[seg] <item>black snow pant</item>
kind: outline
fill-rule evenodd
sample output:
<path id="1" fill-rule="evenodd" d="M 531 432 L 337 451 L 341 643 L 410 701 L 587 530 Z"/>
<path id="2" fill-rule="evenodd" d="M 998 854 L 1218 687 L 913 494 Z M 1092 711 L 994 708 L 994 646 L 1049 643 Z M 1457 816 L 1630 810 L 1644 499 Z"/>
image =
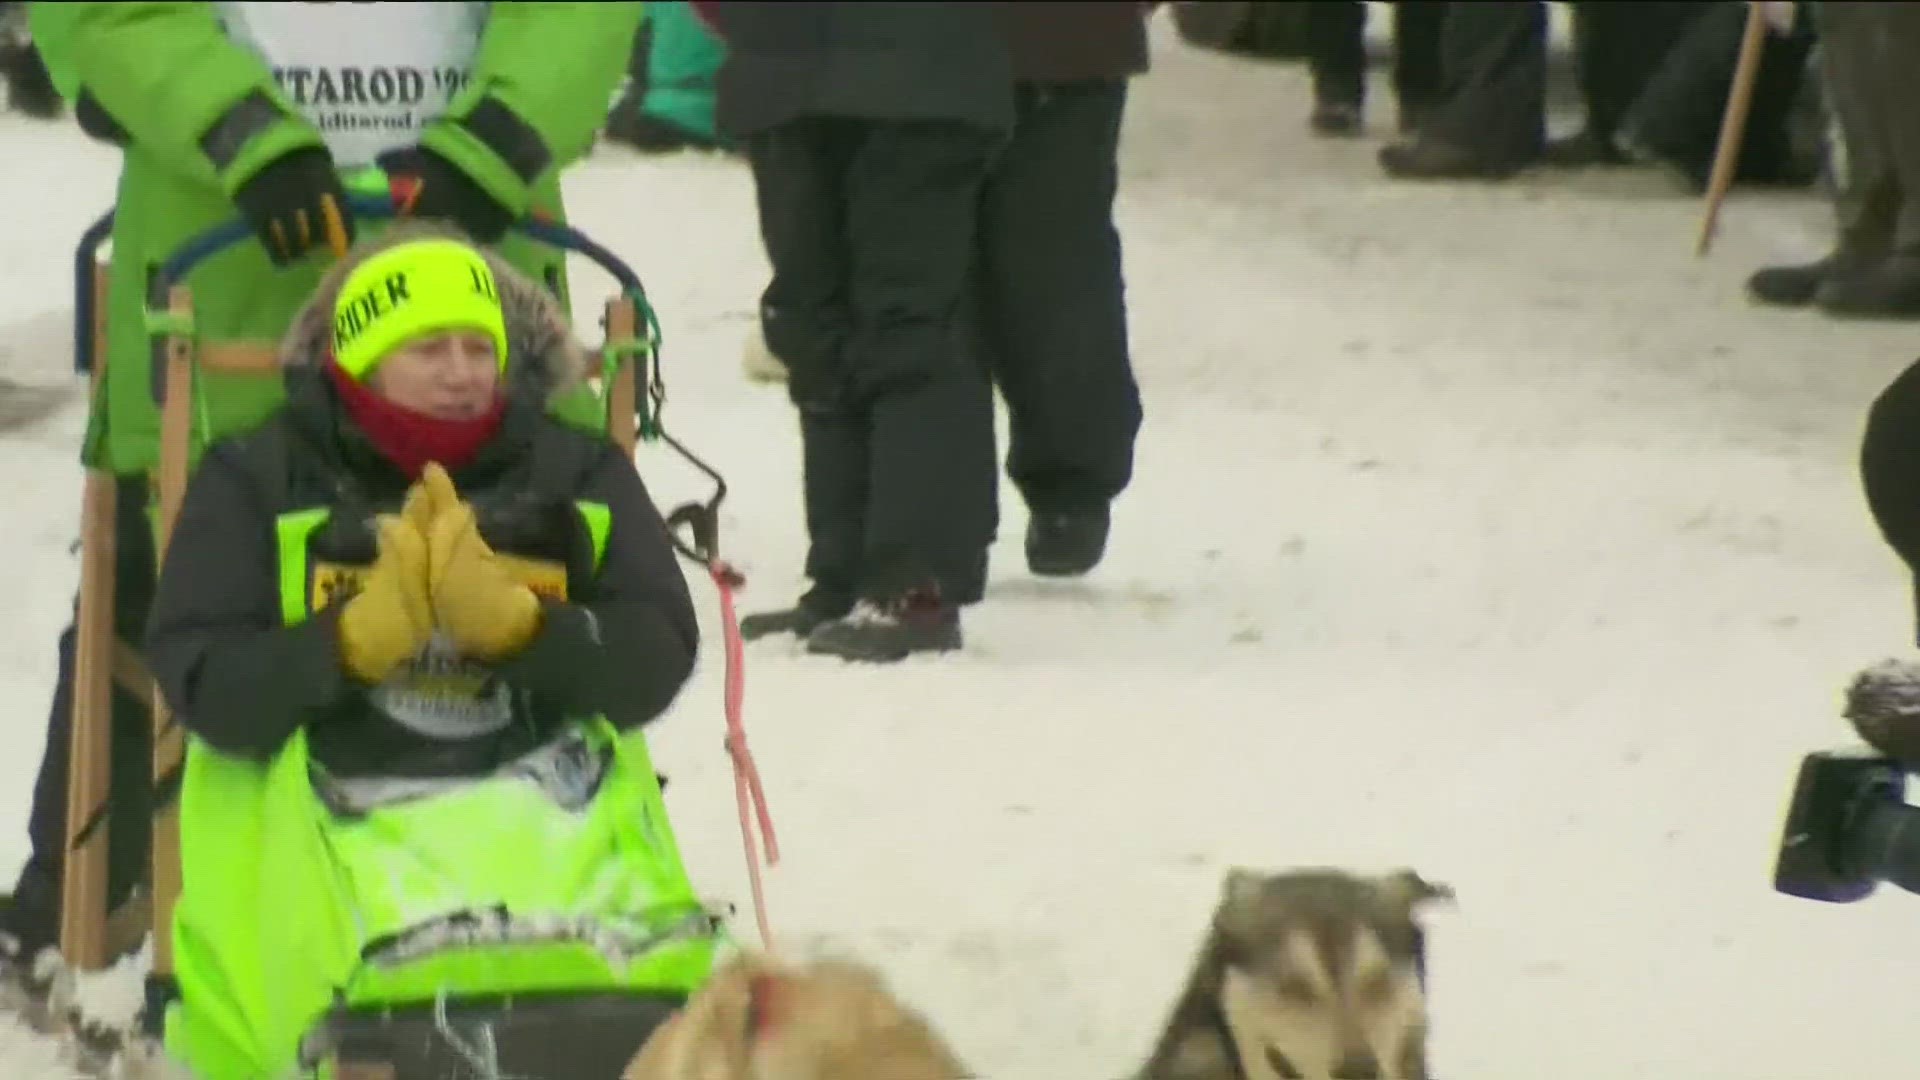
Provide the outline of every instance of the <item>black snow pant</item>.
<path id="1" fill-rule="evenodd" d="M 998 529 L 997 476 L 992 385 L 972 343 L 968 316 L 982 190 L 1005 136 L 961 122 L 816 116 L 790 121 L 748 139 L 762 235 L 773 273 L 762 299 L 762 327 L 768 347 L 788 368 L 788 392 L 800 415 L 809 552 L 805 571 L 817 586 L 880 601 L 912 590 L 932 587 L 949 604 L 976 603 L 984 593 L 988 549 Z"/>
<path id="2" fill-rule="evenodd" d="M 1306 22 L 1310 65 L 1317 97 L 1357 103 L 1365 99 L 1367 64 L 1365 41 L 1367 5 L 1360 0 L 1309 0 Z M 1441 91 L 1443 80 L 1440 46 L 1447 5 L 1443 0 L 1397 0 L 1393 5 L 1393 88 L 1401 100 L 1431 98 Z"/>
<path id="3" fill-rule="evenodd" d="M 1112 216 L 1118 181 L 1117 152 L 1129 85 L 1123 79 L 1023 85 L 1019 88 L 1017 126 L 984 185 L 979 221 L 977 334 L 990 371 L 1007 405 L 1010 429 L 1006 471 L 1030 509 L 1040 512 L 1105 508 L 1130 482 L 1142 408 L 1130 358 L 1120 239 Z"/>
<path id="4" fill-rule="evenodd" d="M 1832 108 L 1838 118 L 1846 163 L 1838 200 L 1840 253 L 1851 259 L 1870 260 L 1892 255 L 1920 261 L 1920 106 L 1920 5 L 1909 3 L 1825 3 L 1813 4 Z"/>
<path id="5" fill-rule="evenodd" d="M 1584 0 L 1573 4 L 1574 38 L 1580 92 L 1585 112 L 1585 131 L 1601 139 L 1612 140 L 1635 102 L 1673 48 L 1682 40 L 1691 25 L 1723 0 L 1638 0 L 1632 4 L 1601 0 Z"/>
<path id="6" fill-rule="evenodd" d="M 1634 143 L 1679 168 L 1698 187 L 1707 185 L 1747 20 L 1747 5 L 1723 1 L 1705 5 L 1649 77 L 1622 124 L 1622 132 Z M 1803 14 L 1790 35 L 1768 34 L 1738 157 L 1737 179 L 1752 182 L 1804 182 L 1812 180 L 1812 164 L 1802 159 L 1794 144 L 1792 121 L 1815 41 L 1812 21 Z M 1617 18 L 1642 6 L 1623 5 Z"/>
<path id="7" fill-rule="evenodd" d="M 6 928 L 21 936 L 49 941 L 57 935 L 59 886 L 62 879 L 66 841 L 68 777 L 77 629 L 71 624 L 60 634 L 58 665 L 41 766 L 34 788 L 29 819 L 30 858 L 16 887 L 12 921 L 28 923 Z M 150 702 L 115 684 L 111 695 L 111 797 L 104 824 L 108 831 L 108 901 L 110 908 L 125 899 L 146 873 L 150 839 L 152 744 Z M 147 484 L 138 476 L 122 477 L 116 486 L 115 528 L 116 556 L 114 619 L 116 636 L 138 648 L 155 589 L 156 557 L 147 513 Z"/>
<path id="8" fill-rule="evenodd" d="M 1540 0 L 1477 0 L 1447 5 L 1442 32 L 1443 99 L 1421 135 L 1469 151 L 1486 160 L 1531 164 L 1544 150 L 1546 126 L 1547 10 Z"/>

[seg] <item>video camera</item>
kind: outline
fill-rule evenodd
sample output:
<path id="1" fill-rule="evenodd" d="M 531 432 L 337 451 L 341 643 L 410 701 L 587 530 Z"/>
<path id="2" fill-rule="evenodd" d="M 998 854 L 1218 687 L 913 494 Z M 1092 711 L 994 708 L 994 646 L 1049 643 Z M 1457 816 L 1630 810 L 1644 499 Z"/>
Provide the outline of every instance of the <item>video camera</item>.
<path id="1" fill-rule="evenodd" d="M 1920 894 L 1920 808 L 1905 802 L 1906 777 L 1920 773 L 1920 665 L 1890 659 L 1861 672 L 1849 689 L 1844 715 L 1872 752 L 1855 749 L 1809 753 L 1800 764 L 1776 860 L 1774 890 L 1795 897 L 1832 903 L 1853 903 L 1870 896 L 1881 882 L 1889 882 L 1906 891 Z"/>

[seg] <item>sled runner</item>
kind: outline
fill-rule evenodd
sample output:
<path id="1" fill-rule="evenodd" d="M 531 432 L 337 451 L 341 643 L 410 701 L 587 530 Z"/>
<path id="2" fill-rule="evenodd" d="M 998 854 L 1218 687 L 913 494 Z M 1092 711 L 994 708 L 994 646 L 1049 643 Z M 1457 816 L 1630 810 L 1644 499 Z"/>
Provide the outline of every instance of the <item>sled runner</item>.
<path id="1" fill-rule="evenodd" d="M 73 967 L 95 971 L 125 949 L 108 928 L 126 915 L 106 911 L 109 707 L 115 681 L 153 702 L 153 814 L 149 895 L 128 903 L 151 903 L 154 953 L 144 1020 L 147 1035 L 203 1080 L 245 1077 L 581 1077 L 616 1076 L 652 1028 L 706 978 L 722 934 L 693 892 L 672 835 L 644 738 L 588 717 L 489 774 L 428 783 L 336 779 L 309 757 L 303 733 L 263 763 L 230 758 L 189 739 L 129 646 L 114 635 L 113 477 L 89 470 L 84 506 L 61 951 Z M 193 239 L 154 271 L 147 299 L 154 397 L 162 412 L 161 443 L 151 511 L 157 551 L 162 558 L 195 461 L 220 432 L 206 418 L 247 411 L 208 407 L 208 394 L 226 392 L 270 404 L 281 372 L 273 347 L 196 340 L 187 273 L 253 233 L 237 221 Z M 719 575 L 713 539 L 725 482 L 660 428 L 659 329 L 637 275 L 614 255 L 567 226 L 526 220 L 515 231 L 592 261 L 620 285 L 604 312 L 599 377 L 550 407 L 563 420 L 610 438 L 630 453 L 639 441 L 663 441 L 716 484 L 714 497 L 668 515 L 680 551 Z M 94 254 L 111 217 L 87 232 L 78 255 L 76 360 L 101 380 L 105 274 Z M 283 618 L 296 623 L 311 614 L 303 542 L 325 519 L 323 509 L 281 516 L 281 550 L 298 554 L 299 580 L 283 583 Z M 352 198 L 354 217 L 370 223 L 395 217 L 386 195 Z M 582 504 L 583 525 L 594 534 L 594 507 Z"/>

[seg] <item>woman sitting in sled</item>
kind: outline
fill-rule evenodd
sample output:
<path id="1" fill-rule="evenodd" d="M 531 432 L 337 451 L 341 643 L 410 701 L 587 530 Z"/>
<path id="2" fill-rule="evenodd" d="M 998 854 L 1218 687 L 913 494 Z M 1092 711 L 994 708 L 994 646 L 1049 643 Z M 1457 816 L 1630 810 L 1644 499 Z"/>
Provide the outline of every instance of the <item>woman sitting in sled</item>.
<path id="1" fill-rule="evenodd" d="M 167 1050 L 205 1080 L 299 1074 L 324 1067 L 327 1024 L 354 1012 L 541 991 L 682 996 L 706 977 L 717 941 L 686 879 L 639 728 L 662 714 L 690 675 L 698 642 L 696 615 L 662 520 L 632 463 L 610 440 L 555 419 L 547 405 L 583 380 L 590 365 L 547 293 L 500 261 L 449 232 L 401 224 L 349 255 L 329 274 L 282 344 L 286 404 L 258 429 L 209 447 L 191 479 L 162 568 L 147 643 L 150 666 L 191 739 L 180 799 L 183 884 L 173 930 L 180 998 L 167 1018 Z M 630 1052 L 647 1032 L 619 1032 Z"/>

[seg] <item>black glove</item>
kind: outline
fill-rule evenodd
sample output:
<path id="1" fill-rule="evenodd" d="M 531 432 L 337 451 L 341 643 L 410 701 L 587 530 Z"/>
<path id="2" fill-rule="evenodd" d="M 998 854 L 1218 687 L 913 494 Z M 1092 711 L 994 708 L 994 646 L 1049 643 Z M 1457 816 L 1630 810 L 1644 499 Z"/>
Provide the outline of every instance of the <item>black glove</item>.
<path id="1" fill-rule="evenodd" d="M 430 149 L 415 146 L 388 152 L 378 159 L 378 164 L 393 179 L 412 181 L 418 186 L 412 204 L 404 211 L 408 216 L 451 221 L 477 241 L 489 244 L 498 241 L 515 221 L 515 215 L 451 162 Z"/>
<path id="2" fill-rule="evenodd" d="M 275 267 L 290 265 L 317 247 L 331 246 L 343 251 L 355 238 L 354 223 L 330 153 L 324 147 L 310 146 L 294 150 L 268 163 L 238 189 L 232 200 L 251 225 Z"/>

